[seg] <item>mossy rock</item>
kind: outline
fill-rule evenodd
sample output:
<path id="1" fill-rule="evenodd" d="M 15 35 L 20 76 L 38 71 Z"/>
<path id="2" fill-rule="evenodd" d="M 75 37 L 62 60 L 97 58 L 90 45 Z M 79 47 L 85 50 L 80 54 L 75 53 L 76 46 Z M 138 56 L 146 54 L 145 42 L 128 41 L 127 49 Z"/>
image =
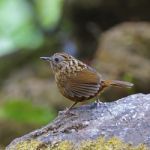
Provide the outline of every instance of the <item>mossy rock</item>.
<path id="1" fill-rule="evenodd" d="M 10 144 L 7 148 L 7 150 L 23 147 L 39 149 L 50 149 L 54 150 L 73 149 L 85 150 L 88 149 L 95 150 L 99 149 L 99 147 L 103 150 L 111 149 L 114 150 L 126 150 L 135 149 L 140 150 L 144 149 L 146 150 L 146 146 L 150 146 L 150 142 L 149 138 L 150 134 L 150 125 L 149 127 L 150 117 L 149 115 L 150 111 L 150 107 L 149 102 L 150 98 L 150 94 L 136 94 L 124 98 L 112 103 L 103 103 L 100 105 L 96 103 L 91 104 L 78 107 L 70 110 L 70 112 L 66 114 L 63 112 L 59 113 L 58 117 L 51 123 L 43 127 L 14 140 Z"/>
<path id="2" fill-rule="evenodd" d="M 77 146 L 72 143 L 68 141 L 65 141 L 59 142 L 53 145 L 45 144 L 37 140 L 30 140 L 21 142 L 16 145 L 13 146 L 8 149 L 10 150 L 44 150 L 148 150 L 148 147 L 145 145 L 141 144 L 137 146 L 134 146 L 130 144 L 127 144 L 123 142 L 117 138 L 115 138 L 115 137 L 108 140 L 103 139 L 105 138 L 99 137 L 98 139 L 91 141 L 86 141 L 82 142 L 79 146 Z"/>

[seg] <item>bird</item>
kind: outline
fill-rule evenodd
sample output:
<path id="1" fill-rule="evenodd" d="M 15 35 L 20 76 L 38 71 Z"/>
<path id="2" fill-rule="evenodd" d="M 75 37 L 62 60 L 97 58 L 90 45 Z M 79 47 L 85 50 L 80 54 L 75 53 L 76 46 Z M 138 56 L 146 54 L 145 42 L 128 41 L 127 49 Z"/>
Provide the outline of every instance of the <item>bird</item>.
<path id="1" fill-rule="evenodd" d="M 59 53 L 55 53 L 51 56 L 45 57 L 40 57 L 43 61 L 48 61 L 54 74 L 56 83 L 59 90 L 62 95 L 73 102 L 73 103 L 67 110 L 68 113 L 77 103 L 86 101 L 93 98 L 97 98 L 102 92 L 105 89 L 111 86 L 114 86 L 124 88 L 131 88 L 134 84 L 126 81 L 114 80 L 104 80 L 102 76 L 97 70 L 90 66 L 77 59 L 71 55 L 63 52 L 57 52 Z"/>

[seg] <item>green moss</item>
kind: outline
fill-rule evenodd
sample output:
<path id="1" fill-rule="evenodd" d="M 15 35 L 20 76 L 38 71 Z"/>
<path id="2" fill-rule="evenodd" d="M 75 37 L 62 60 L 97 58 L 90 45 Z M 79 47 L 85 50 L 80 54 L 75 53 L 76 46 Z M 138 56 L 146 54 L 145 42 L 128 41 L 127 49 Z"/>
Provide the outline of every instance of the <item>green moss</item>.
<path id="1" fill-rule="evenodd" d="M 40 149 L 44 150 L 48 150 L 51 148 L 49 147 L 45 144 L 44 144 L 41 142 L 37 140 L 27 140 L 29 141 L 24 141 L 10 147 L 9 150 L 40 150 Z"/>
<path id="2" fill-rule="evenodd" d="M 49 148 L 52 150 L 148 150 L 148 147 L 144 146 L 146 145 L 141 144 L 138 146 L 136 146 L 136 147 L 130 144 L 127 144 L 123 142 L 117 138 L 114 138 L 116 137 L 110 139 L 110 140 L 107 141 L 103 138 L 101 137 L 97 139 L 92 141 L 86 141 L 82 142 L 80 146 L 77 148 L 74 144 L 67 141 L 63 141 L 53 147 Z"/>
<path id="3" fill-rule="evenodd" d="M 117 138 L 114 138 L 116 137 L 110 139 L 107 141 L 103 138 L 101 137 L 93 141 L 86 141 L 82 143 L 79 149 L 80 150 L 148 150 L 148 148 L 144 145 L 142 145 L 142 144 L 136 147 L 132 146 L 134 145 L 128 144 L 127 144 L 123 142 Z"/>
<path id="4" fill-rule="evenodd" d="M 112 138 L 106 141 L 104 138 L 101 137 L 97 139 L 92 141 L 85 141 L 80 144 L 80 146 L 77 146 L 72 143 L 68 141 L 63 141 L 50 146 L 50 145 L 43 144 L 42 142 L 35 140 L 26 141 L 18 143 L 17 145 L 11 146 L 12 147 L 8 150 L 17 150 L 15 149 L 24 150 L 58 150 L 148 150 L 149 148 L 145 145 L 141 144 L 137 146 L 132 146 L 134 145 L 128 144 L 123 142 L 117 138 Z"/>
<path id="5" fill-rule="evenodd" d="M 75 146 L 73 145 L 74 144 L 68 141 L 63 141 L 61 142 L 56 144 L 50 147 L 50 150 L 75 150 Z"/>

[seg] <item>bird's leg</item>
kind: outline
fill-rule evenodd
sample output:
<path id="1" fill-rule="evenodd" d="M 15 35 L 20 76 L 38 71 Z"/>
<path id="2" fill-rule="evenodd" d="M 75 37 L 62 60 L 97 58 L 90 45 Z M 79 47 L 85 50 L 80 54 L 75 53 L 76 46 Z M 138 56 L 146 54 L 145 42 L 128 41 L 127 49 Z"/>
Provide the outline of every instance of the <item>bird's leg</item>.
<path id="1" fill-rule="evenodd" d="M 78 102 L 74 102 L 68 109 L 68 111 L 74 107 Z"/>
<path id="2" fill-rule="evenodd" d="M 79 102 L 74 102 L 70 107 L 65 110 L 65 114 L 69 113 L 69 111 Z"/>

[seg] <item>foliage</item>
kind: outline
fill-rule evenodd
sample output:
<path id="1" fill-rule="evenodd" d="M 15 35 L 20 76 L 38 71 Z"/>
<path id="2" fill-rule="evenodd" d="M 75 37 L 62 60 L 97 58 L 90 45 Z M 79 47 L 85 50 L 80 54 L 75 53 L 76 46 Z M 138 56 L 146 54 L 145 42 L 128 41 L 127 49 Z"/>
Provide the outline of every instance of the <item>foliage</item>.
<path id="1" fill-rule="evenodd" d="M 50 109 L 43 106 L 36 106 L 29 101 L 21 100 L 14 100 L 12 101 L 6 101 L 0 108 L 0 119 L 4 119 L 15 120 L 19 122 L 27 123 L 32 124 L 45 124 L 51 121 L 56 115 L 55 111 L 52 108 Z"/>
<path id="2" fill-rule="evenodd" d="M 57 23 L 60 18 L 61 14 L 61 8 L 62 0 L 41 0 L 43 1 L 39 0 L 35 0 L 36 7 L 37 13 L 39 17 L 40 23 L 41 23 L 43 27 L 48 28 L 48 29 L 54 27 Z"/>
<path id="3" fill-rule="evenodd" d="M 6 0 L 1 0 L 0 3 L 0 56 L 2 56 L 13 52 L 18 50 L 25 49 L 31 49 L 33 50 L 37 48 L 43 44 L 45 39 L 42 30 L 41 26 L 49 28 L 51 28 L 55 26 L 58 21 L 60 17 L 61 9 L 61 1 L 63 0 L 37 0 L 33 3 L 29 1 L 25 0 L 12 0 L 14 1 Z M 39 25 L 40 23 L 41 25 L 40 27 Z"/>

